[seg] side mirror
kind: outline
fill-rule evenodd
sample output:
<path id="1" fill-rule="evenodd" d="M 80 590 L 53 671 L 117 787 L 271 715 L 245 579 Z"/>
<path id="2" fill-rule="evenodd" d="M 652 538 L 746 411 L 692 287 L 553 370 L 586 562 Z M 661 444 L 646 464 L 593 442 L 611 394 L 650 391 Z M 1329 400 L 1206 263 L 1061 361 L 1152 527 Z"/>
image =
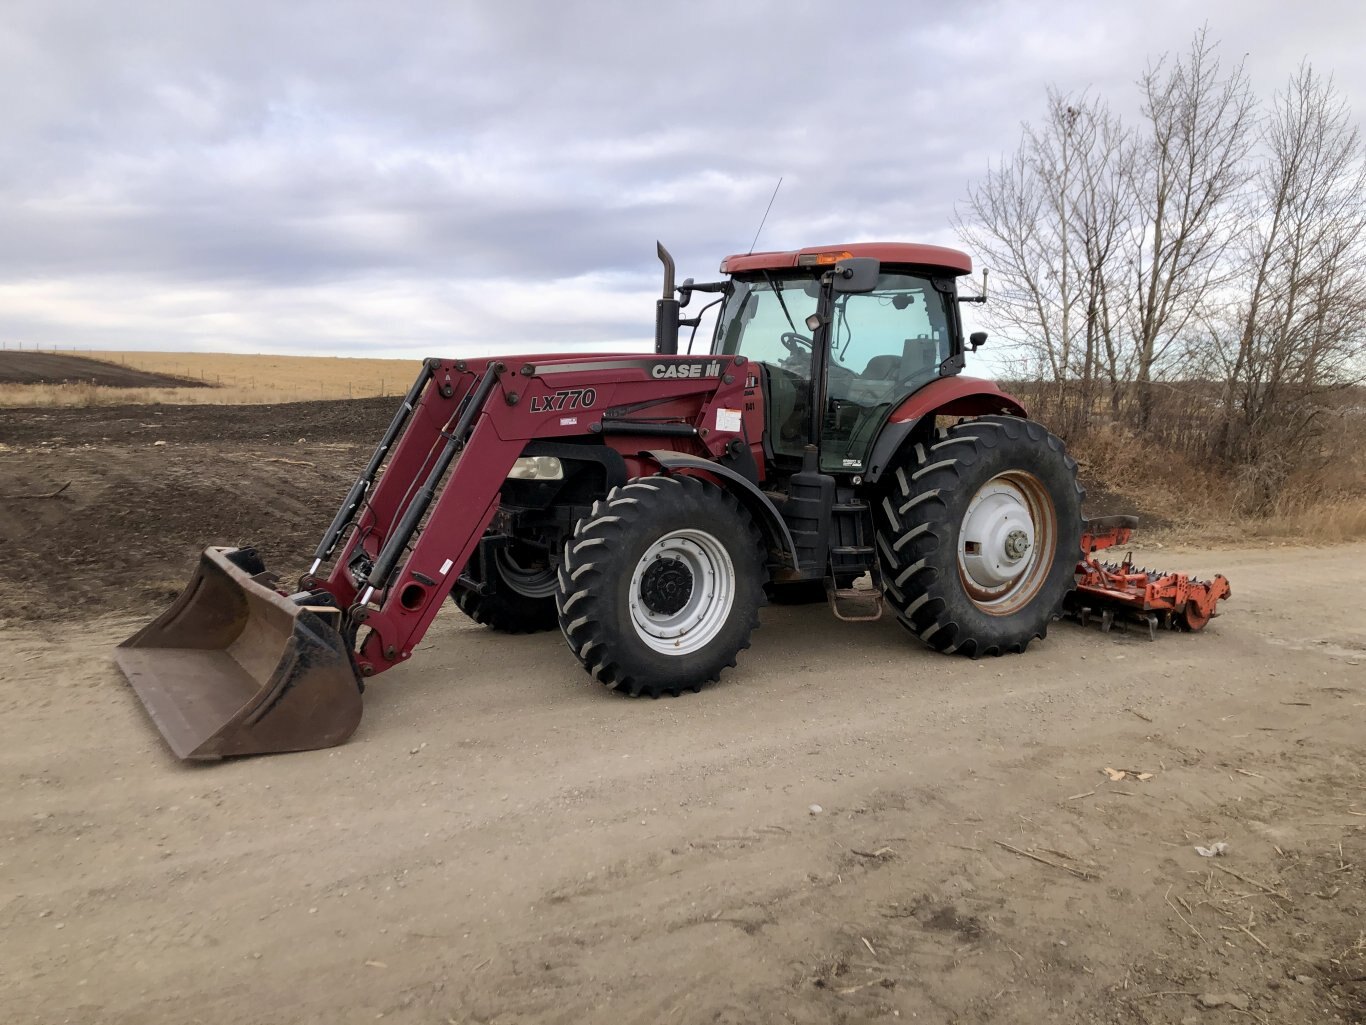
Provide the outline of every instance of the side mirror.
<path id="1" fill-rule="evenodd" d="M 975 351 L 986 344 L 988 336 L 987 332 L 981 331 L 971 333 L 969 340 L 972 351 Z"/>
<path id="2" fill-rule="evenodd" d="M 862 257 L 848 257 L 836 263 L 833 273 L 833 291 L 837 293 L 858 294 L 872 292 L 876 286 L 880 272 L 880 261 L 874 258 Z"/>

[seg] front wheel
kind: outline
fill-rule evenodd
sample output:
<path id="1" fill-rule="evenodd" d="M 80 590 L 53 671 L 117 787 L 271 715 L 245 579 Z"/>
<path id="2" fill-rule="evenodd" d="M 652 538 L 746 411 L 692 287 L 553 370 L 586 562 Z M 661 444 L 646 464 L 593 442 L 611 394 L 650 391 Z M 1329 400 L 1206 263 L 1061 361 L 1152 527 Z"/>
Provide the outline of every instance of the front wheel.
<path id="1" fill-rule="evenodd" d="M 473 621 L 498 632 L 515 634 L 536 632 L 553 629 L 557 622 L 555 603 L 556 576 L 542 552 L 539 557 L 533 550 L 519 546 L 499 547 L 487 566 L 478 566 L 476 577 L 491 587 L 489 593 L 481 593 L 458 586 L 451 594 L 452 601 Z"/>
<path id="2" fill-rule="evenodd" d="M 602 683 L 633 696 L 679 694 L 683 688 L 696 689 L 736 663 L 737 653 L 748 647 L 767 577 L 762 539 L 749 514 L 724 490 L 694 478 L 659 476 L 635 479 L 610 491 L 577 526 L 565 546 L 556 595 L 560 625 L 568 645 L 587 671 Z"/>
<path id="3" fill-rule="evenodd" d="M 1075 585 L 1075 569 L 1080 556 L 1083 491 L 1076 481 L 1076 463 L 1067 454 L 1063 443 L 1039 424 L 1011 416 L 984 416 L 935 433 L 931 440 L 915 445 L 907 460 L 892 473 L 879 505 L 876 541 L 886 597 L 901 622 L 933 649 L 976 657 L 1023 651 L 1034 638 L 1042 639 Z"/>

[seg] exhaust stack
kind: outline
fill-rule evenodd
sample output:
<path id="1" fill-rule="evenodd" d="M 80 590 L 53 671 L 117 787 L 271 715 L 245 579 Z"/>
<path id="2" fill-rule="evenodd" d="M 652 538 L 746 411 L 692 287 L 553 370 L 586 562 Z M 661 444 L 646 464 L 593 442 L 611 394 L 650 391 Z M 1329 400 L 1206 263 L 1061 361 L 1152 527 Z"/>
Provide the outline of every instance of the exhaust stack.
<path id="1" fill-rule="evenodd" d="M 657 240 L 657 252 L 664 269 L 663 296 L 657 302 L 655 340 L 655 353 L 663 355 L 675 355 L 678 351 L 679 317 L 682 303 L 675 297 L 675 262 L 668 250 Z"/>

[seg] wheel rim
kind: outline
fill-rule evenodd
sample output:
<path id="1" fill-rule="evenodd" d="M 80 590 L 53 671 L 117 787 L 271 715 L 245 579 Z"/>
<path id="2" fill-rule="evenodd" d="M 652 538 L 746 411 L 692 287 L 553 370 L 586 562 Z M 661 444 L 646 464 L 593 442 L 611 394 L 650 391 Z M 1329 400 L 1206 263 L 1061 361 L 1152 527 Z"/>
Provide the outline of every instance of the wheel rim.
<path id="1" fill-rule="evenodd" d="M 960 525 L 957 566 L 968 596 L 979 609 L 993 615 L 1009 615 L 1027 604 L 1040 592 L 1052 568 L 1057 541 L 1057 515 L 1053 501 L 1041 481 L 1029 472 L 1014 470 L 994 476 L 973 495 Z"/>
<path id="2" fill-rule="evenodd" d="M 524 597 L 538 599 L 551 597 L 555 592 L 557 584 L 555 572 L 551 567 L 525 569 L 519 565 L 506 548 L 499 548 L 494 556 L 501 581 L 507 585 L 510 590 Z"/>
<path id="3" fill-rule="evenodd" d="M 671 532 L 655 541 L 642 555 L 632 575 L 629 591 L 631 620 L 638 637 L 652 649 L 662 654 L 685 655 L 703 648 L 721 632 L 729 618 L 735 598 L 735 576 L 731 558 L 722 543 L 705 531 L 688 529 Z"/>

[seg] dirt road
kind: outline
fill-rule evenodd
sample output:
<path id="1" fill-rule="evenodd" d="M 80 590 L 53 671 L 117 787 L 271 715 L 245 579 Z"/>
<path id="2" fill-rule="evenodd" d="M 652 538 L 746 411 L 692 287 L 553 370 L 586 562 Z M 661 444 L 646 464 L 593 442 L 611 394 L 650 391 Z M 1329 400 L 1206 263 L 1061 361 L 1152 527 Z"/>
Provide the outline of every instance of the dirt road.
<path id="1" fill-rule="evenodd" d="M 445 614 L 413 661 L 372 683 L 358 736 L 338 750 L 194 767 L 174 762 L 108 657 L 134 620 L 106 616 L 75 625 L 17 621 L 0 631 L 0 837 L 0 1020 L 16 1023 L 283 1022 L 1099 1022 L 1366 1021 L 1366 616 L 1366 545 L 1326 550 L 1161 553 L 1161 561 L 1231 576 L 1235 599 L 1204 635 L 1106 635 L 1064 623 L 1025 656 L 974 662 L 926 653 L 893 624 L 837 625 L 821 606 L 770 608 L 741 669 L 699 695 L 655 702 L 622 700 L 587 679 L 554 635 L 507 639 Z M 1193 847 L 1223 840 L 1229 853 L 1207 861 Z M 1103 768 L 1154 773 L 1112 783 Z"/>

